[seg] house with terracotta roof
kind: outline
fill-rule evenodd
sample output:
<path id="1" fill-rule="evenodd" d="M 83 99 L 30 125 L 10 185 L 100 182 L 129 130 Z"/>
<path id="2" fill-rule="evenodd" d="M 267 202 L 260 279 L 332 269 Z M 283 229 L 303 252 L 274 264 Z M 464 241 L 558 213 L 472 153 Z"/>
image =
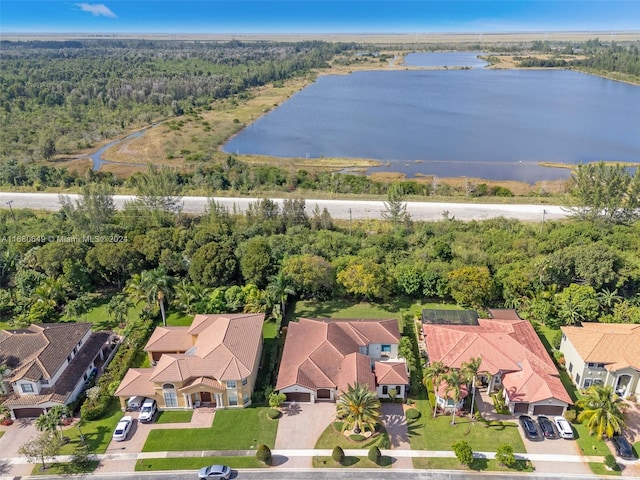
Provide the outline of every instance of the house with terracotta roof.
<path id="1" fill-rule="evenodd" d="M 3 388 L 8 395 L 3 404 L 9 408 L 13 419 L 36 417 L 55 405 L 68 405 L 76 399 L 84 387 L 85 382 L 95 368 L 103 367 L 117 343 L 110 332 L 92 332 L 90 323 L 52 323 L 50 324 L 33 324 L 26 329 L 8 330 L 0 330 L 0 364 L 7 365 L 8 371 L 2 376 Z"/>
<path id="2" fill-rule="evenodd" d="M 217 314 L 213 315 L 196 315 L 191 325 L 187 327 L 157 327 L 144 348 L 151 362 L 152 368 L 133 368 L 128 371 L 115 393 L 124 409 L 128 398 L 134 396 L 153 398 L 161 409 L 186 409 L 201 405 L 208 405 L 216 407 L 249 407 L 258 372 L 262 349 L 262 330 L 265 314 Z"/>
<path id="3" fill-rule="evenodd" d="M 276 387 L 278 391 L 285 394 L 288 402 L 300 402 L 333 401 L 350 386 L 356 383 L 367 385 L 371 391 L 377 392 L 379 398 L 389 398 L 389 390 L 395 390 L 398 398 L 404 398 L 409 383 L 406 363 L 398 355 L 398 347 L 400 336 L 397 320 L 354 319 L 318 319 L 300 318 L 298 322 L 291 322 L 288 326 Z"/>
<path id="4" fill-rule="evenodd" d="M 565 366 L 575 385 L 581 389 L 596 385 L 612 386 L 617 394 L 622 397 L 627 397 L 632 394 L 640 395 L 640 325 L 634 324 L 591 323 L 585 322 L 580 326 L 569 326 L 561 327 L 562 335 L 560 350 L 565 355 Z"/>
<path id="5" fill-rule="evenodd" d="M 505 400 L 505 404 L 513 414 L 548 415 L 562 415 L 572 402 L 560 380 L 559 372 L 530 323 L 519 318 L 514 310 L 489 310 L 493 318 L 481 319 L 476 316 L 466 317 L 460 322 L 450 319 L 439 319 L 436 314 L 433 321 L 426 321 L 424 314 L 422 329 L 429 362 L 440 361 L 450 368 L 461 368 L 473 358 L 480 357 L 482 360 L 479 371 L 488 385 L 488 391 L 502 390 Z M 447 398 L 440 398 L 444 403 Z"/>

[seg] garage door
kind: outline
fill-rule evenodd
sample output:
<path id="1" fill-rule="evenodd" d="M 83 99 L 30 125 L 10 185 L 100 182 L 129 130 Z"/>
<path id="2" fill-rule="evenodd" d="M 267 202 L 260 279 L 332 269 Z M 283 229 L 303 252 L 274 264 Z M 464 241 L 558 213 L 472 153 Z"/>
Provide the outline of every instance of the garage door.
<path id="1" fill-rule="evenodd" d="M 310 393 L 306 393 L 297 392 L 293 393 L 286 393 L 287 401 L 288 402 L 310 403 L 311 399 Z"/>
<path id="2" fill-rule="evenodd" d="M 24 408 L 22 409 L 15 409 L 14 412 L 16 418 L 34 418 L 40 416 L 44 411 L 43 409 L 39 408 Z"/>
<path id="3" fill-rule="evenodd" d="M 529 404 L 527 403 L 516 403 L 514 407 L 514 414 L 526 414 L 528 411 Z"/>
<path id="4" fill-rule="evenodd" d="M 563 406 L 542 405 L 534 406 L 533 415 L 540 415 L 559 416 L 563 414 Z"/>

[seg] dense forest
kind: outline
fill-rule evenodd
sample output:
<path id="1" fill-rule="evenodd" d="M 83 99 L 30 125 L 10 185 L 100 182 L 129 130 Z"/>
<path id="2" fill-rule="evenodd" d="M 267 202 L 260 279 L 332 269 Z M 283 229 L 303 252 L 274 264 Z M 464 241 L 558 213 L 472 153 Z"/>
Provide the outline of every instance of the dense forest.
<path id="1" fill-rule="evenodd" d="M 328 61 L 341 52 L 355 48 L 351 44 L 316 42 L 279 43 L 267 42 L 200 42 L 83 40 L 79 41 L 58 41 L 0 42 L 0 160 L 13 159 L 20 161 L 48 159 L 56 153 L 67 153 L 91 146 L 102 139 L 114 137 L 123 132 L 208 105 L 216 100 L 244 92 L 249 88 L 283 80 L 315 69 L 328 67 Z"/>

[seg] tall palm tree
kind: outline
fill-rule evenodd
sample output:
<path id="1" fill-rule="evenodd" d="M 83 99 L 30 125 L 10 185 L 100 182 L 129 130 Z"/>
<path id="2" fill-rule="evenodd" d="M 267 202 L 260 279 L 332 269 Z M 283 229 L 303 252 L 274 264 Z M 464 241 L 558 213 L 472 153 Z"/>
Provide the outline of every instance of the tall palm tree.
<path id="1" fill-rule="evenodd" d="M 58 424 L 58 420 L 54 416 L 49 414 L 49 412 L 44 412 L 36 419 L 35 426 L 38 431 L 45 432 L 50 432 L 55 433 L 57 429 Z"/>
<path id="2" fill-rule="evenodd" d="M 144 271 L 139 274 L 134 274 L 125 288 L 125 292 L 129 295 L 130 299 L 136 304 L 144 300 L 149 308 L 152 305 L 159 306 L 164 326 L 166 326 L 166 322 L 165 301 L 169 302 L 172 296 L 172 290 L 173 278 L 167 275 L 164 267 L 159 267 L 155 269 Z"/>
<path id="3" fill-rule="evenodd" d="M 462 370 L 463 374 L 468 382 L 470 381 L 472 385 L 472 391 L 471 414 L 474 418 L 475 397 L 476 391 L 476 384 L 480 366 L 482 362 L 482 357 L 478 356 L 479 357 L 473 357 L 467 362 L 462 362 Z"/>
<path id="4" fill-rule="evenodd" d="M 428 390 L 428 381 L 431 381 L 434 390 L 434 394 L 436 399 L 433 406 L 433 417 L 435 418 L 437 410 L 437 394 L 438 388 L 442 380 L 444 375 L 448 372 L 448 368 L 440 361 L 435 361 L 430 363 L 430 365 L 426 367 L 423 378 L 423 383 Z"/>
<path id="5" fill-rule="evenodd" d="M 278 273 L 270 278 L 270 282 L 266 289 L 273 294 L 276 300 L 280 302 L 281 318 L 285 319 L 285 312 L 286 302 L 289 295 L 294 295 L 295 291 L 290 277 L 286 275 L 281 270 Z"/>
<path id="6" fill-rule="evenodd" d="M 618 290 L 616 289 L 612 291 L 608 289 L 604 289 L 597 293 L 597 299 L 601 308 L 607 313 L 611 312 L 616 304 L 622 300 L 622 296 L 618 295 Z"/>
<path id="7" fill-rule="evenodd" d="M 342 393 L 338 399 L 336 405 L 336 411 L 337 417 L 343 421 L 343 431 L 348 430 L 353 430 L 356 434 L 361 432 L 363 427 L 373 431 L 377 425 L 380 414 L 379 410 L 381 405 L 376 393 L 369 390 L 368 386 L 356 383 L 353 386 L 349 385 L 347 391 Z"/>
<path id="8" fill-rule="evenodd" d="M 582 422 L 586 419 L 586 424 L 589 428 L 590 434 L 596 433 L 600 438 L 604 436 L 610 437 L 620 432 L 625 425 L 624 416 L 622 409 L 622 400 L 614 392 L 613 387 L 609 386 L 593 385 L 586 392 L 585 396 L 576 402 L 577 406 L 583 409 L 578 416 L 578 421 Z"/>
<path id="9" fill-rule="evenodd" d="M 184 278 L 180 283 L 175 286 L 173 305 L 177 307 L 180 310 L 190 315 L 195 313 L 196 304 L 200 302 L 211 293 L 211 289 L 197 284 L 190 283 Z"/>
<path id="10" fill-rule="evenodd" d="M 446 392 L 446 397 L 451 399 L 454 403 L 452 410 L 452 419 L 451 424 L 455 425 L 456 406 L 461 400 L 462 390 L 462 386 L 465 381 L 465 377 L 459 369 L 451 369 L 448 373 L 443 376 L 442 380 L 447 383 Z"/>

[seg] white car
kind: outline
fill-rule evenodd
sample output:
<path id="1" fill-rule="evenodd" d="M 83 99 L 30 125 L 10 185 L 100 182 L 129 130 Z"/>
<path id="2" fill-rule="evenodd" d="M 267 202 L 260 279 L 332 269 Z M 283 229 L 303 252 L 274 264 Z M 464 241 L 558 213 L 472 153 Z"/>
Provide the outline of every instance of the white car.
<path id="1" fill-rule="evenodd" d="M 231 474 L 231 470 L 229 466 L 217 465 L 212 465 L 210 466 L 201 468 L 198 473 L 198 478 L 202 480 L 225 480 L 229 479 Z"/>
<path id="2" fill-rule="evenodd" d="M 559 437 L 566 439 L 574 439 L 574 434 L 572 428 L 569 422 L 565 418 L 561 416 L 554 417 L 554 422 L 558 431 Z"/>
<path id="3" fill-rule="evenodd" d="M 127 437 L 130 430 L 134 419 L 130 416 L 125 416 L 120 419 L 113 433 L 113 440 L 118 441 L 124 441 Z"/>

